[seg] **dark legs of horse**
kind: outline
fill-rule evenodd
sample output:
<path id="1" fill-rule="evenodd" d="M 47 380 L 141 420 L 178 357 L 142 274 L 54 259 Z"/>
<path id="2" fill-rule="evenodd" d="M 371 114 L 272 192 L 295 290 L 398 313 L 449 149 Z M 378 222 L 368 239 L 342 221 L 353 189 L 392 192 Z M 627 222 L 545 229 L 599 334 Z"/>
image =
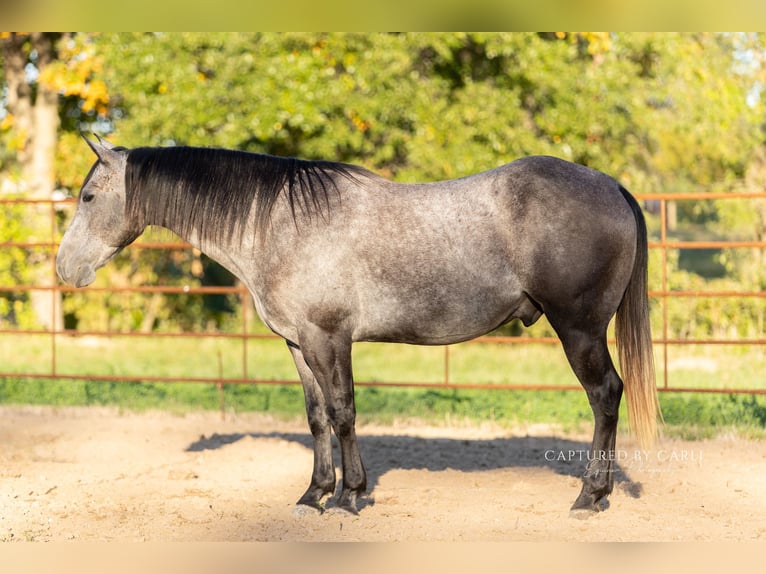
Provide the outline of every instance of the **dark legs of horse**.
<path id="1" fill-rule="evenodd" d="M 297 368 L 303 387 L 308 421 L 314 442 L 314 462 L 310 486 L 297 503 L 322 511 L 321 501 L 324 497 L 333 493 L 335 489 L 336 477 L 332 454 L 331 433 L 331 427 L 328 416 L 324 396 L 313 374 L 306 363 L 300 350 L 289 344 L 290 350 Z"/>
<path id="2" fill-rule="evenodd" d="M 582 517 L 604 509 L 607 495 L 611 493 L 613 486 L 613 464 L 619 408 L 623 385 L 614 367 L 608 351 L 605 332 L 597 335 L 591 332 L 572 329 L 561 331 L 560 336 L 568 359 L 575 373 L 586 391 L 594 415 L 595 425 L 589 460 L 583 478 L 583 487 L 578 497 L 571 508 L 573 516 Z"/>
<path id="3" fill-rule="evenodd" d="M 337 505 L 348 512 L 357 513 L 357 497 L 366 492 L 366 473 L 362 463 L 355 432 L 355 414 L 354 393 L 351 363 L 351 341 L 340 336 L 330 334 L 310 324 L 301 331 L 299 341 L 300 350 L 290 347 L 303 383 L 309 423 L 315 443 L 314 456 L 314 467 L 311 484 L 298 503 L 321 509 L 320 498 L 334 490 L 335 478 L 330 438 L 331 427 L 340 442 L 343 477 L 341 494 Z"/>

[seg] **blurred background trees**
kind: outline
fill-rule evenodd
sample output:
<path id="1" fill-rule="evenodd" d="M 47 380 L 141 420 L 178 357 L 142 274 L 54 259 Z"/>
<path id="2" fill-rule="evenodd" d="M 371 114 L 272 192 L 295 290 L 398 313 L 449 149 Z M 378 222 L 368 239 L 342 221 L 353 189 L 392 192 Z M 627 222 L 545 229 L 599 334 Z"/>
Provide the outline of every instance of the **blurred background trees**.
<path id="1" fill-rule="evenodd" d="M 457 177 L 488 169 L 529 154 L 550 154 L 594 167 L 616 177 L 634 193 L 762 190 L 766 188 L 766 153 L 764 139 L 765 38 L 760 34 L 578 33 L 407 33 L 398 34 L 282 33 L 109 33 L 3 34 L 0 64 L 4 78 L 0 112 L 0 182 L 4 196 L 49 197 L 55 191 L 75 196 L 93 158 L 78 133 L 94 131 L 123 146 L 172 145 L 222 146 L 258 152 L 358 163 L 398 181 L 422 181 Z M 236 299 L 156 295 L 148 305 L 127 300 L 137 295 L 103 294 L 103 301 L 85 304 L 79 294 L 70 294 L 63 305 L 68 328 L 189 329 L 226 328 L 240 310 Z M 232 284 L 234 279 L 199 253 L 157 253 L 129 251 L 99 276 L 101 284 Z M 762 203 L 682 201 L 668 211 L 674 236 L 683 239 L 730 237 L 755 240 L 766 238 L 766 206 Z M 670 285 L 678 289 L 713 283 L 732 290 L 764 288 L 764 254 L 732 249 L 673 253 Z M 673 313 L 675 334 L 711 334 L 715 331 L 763 332 L 764 313 L 762 301 L 687 301 Z M 4 283 L 45 281 L 35 270 L 35 256 L 0 250 Z M 0 321 L 40 323 L 45 314 L 20 295 L 0 295 Z M 5 207 L 0 220 L 0 241 L 37 234 L 40 224 Z M 653 230 L 659 227 L 651 202 L 646 205 Z M 697 321 L 694 317 L 703 311 L 715 321 Z"/>

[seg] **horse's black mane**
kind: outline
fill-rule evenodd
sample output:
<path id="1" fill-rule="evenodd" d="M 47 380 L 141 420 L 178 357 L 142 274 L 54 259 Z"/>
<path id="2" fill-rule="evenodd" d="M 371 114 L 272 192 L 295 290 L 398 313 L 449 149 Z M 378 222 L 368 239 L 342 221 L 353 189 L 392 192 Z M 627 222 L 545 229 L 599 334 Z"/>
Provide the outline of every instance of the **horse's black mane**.
<path id="1" fill-rule="evenodd" d="M 126 169 L 127 215 L 137 220 L 141 226 L 151 223 L 173 227 L 182 236 L 196 230 L 201 240 L 220 241 L 233 238 L 235 231 L 242 231 L 255 203 L 255 222 L 258 229 L 264 229 L 269 223 L 272 210 L 280 194 L 286 194 L 293 218 L 299 213 L 308 217 L 328 215 L 331 205 L 331 193 L 336 192 L 338 176 L 353 180 L 368 171 L 356 166 L 328 161 L 311 161 L 223 149 L 184 147 L 161 148 L 140 147 L 129 150 Z"/>

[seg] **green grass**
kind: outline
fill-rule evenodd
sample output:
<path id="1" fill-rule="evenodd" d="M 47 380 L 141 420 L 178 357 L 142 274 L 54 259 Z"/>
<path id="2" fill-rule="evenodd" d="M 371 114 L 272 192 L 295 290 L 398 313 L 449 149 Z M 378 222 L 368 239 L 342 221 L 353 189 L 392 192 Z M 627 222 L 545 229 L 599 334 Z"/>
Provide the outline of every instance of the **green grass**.
<path id="1" fill-rule="evenodd" d="M 104 338 L 58 336 L 55 342 L 56 374 L 75 378 L 36 379 L 21 374 L 50 373 L 54 352 L 49 335 L 0 335 L 0 371 L 11 374 L 0 379 L 0 402 L 9 404 L 112 405 L 131 410 L 158 408 L 179 411 L 220 408 L 221 393 L 215 384 L 175 382 L 151 383 L 153 377 L 218 377 L 293 380 L 297 374 L 283 342 L 275 340 L 208 339 L 120 337 Z M 359 420 L 388 422 L 401 418 L 418 418 L 437 423 L 459 420 L 488 421 L 510 426 L 521 423 L 553 423 L 567 430 L 592 428 L 592 415 L 584 391 L 483 390 L 438 388 L 386 387 L 385 382 L 440 382 L 444 380 L 445 348 L 399 345 L 359 344 L 353 349 L 356 381 L 381 382 L 380 386 L 358 385 L 356 397 Z M 578 385 L 558 345 L 465 344 L 449 348 L 449 381 L 454 383 Z M 723 431 L 754 437 L 766 437 L 766 395 L 673 393 L 664 391 L 660 396 L 669 435 L 690 438 L 708 437 Z M 674 388 L 766 388 L 762 375 L 766 370 L 766 353 L 758 347 L 669 347 L 668 351 L 669 385 Z M 302 389 L 297 385 L 262 384 L 242 385 L 224 385 L 224 408 L 237 411 L 261 411 L 289 417 L 304 413 Z M 132 377 L 145 382 L 117 382 L 78 379 L 77 374 Z M 657 349 L 658 367 L 663 365 L 662 349 Z M 625 406 L 623 400 L 621 426 L 625 431 Z M 247 348 L 247 365 L 243 360 L 244 344 Z"/>

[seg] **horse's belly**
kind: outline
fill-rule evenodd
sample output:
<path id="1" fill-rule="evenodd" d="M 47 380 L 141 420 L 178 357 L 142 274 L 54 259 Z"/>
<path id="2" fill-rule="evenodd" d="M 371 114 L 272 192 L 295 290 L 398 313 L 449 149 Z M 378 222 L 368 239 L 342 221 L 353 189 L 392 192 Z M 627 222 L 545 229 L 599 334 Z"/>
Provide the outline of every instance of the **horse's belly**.
<path id="1" fill-rule="evenodd" d="M 361 309 L 354 338 L 357 340 L 395 342 L 430 345 L 449 344 L 469 340 L 488 333 L 514 318 L 520 318 L 527 325 L 533 323 L 541 314 L 525 294 L 521 292 L 509 292 L 501 293 L 496 290 L 466 292 L 461 296 L 457 293 L 450 293 L 448 297 L 437 291 L 426 289 L 418 297 L 396 298 L 381 297 L 366 309 Z"/>

